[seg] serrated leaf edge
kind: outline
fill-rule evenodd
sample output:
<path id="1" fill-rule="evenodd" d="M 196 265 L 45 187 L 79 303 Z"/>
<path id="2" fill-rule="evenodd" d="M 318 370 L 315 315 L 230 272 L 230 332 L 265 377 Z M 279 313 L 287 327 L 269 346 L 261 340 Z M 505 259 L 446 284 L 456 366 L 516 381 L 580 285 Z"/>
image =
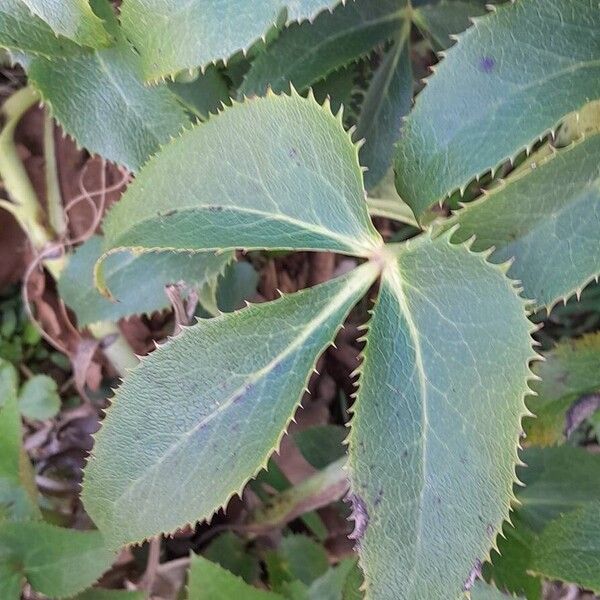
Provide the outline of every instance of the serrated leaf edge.
<path id="1" fill-rule="evenodd" d="M 214 114 L 210 113 L 205 121 L 197 121 L 189 127 L 182 128 L 177 135 L 171 138 L 170 142 L 159 146 L 156 152 L 150 156 L 140 169 L 144 169 L 159 159 L 163 149 L 196 130 L 225 112 L 238 109 L 248 103 L 281 97 L 294 98 L 311 103 L 326 113 L 327 117 L 335 120 L 348 139 L 354 150 L 355 165 L 360 173 L 360 181 L 361 187 L 364 191 L 364 169 L 361 165 L 359 156 L 361 148 L 364 144 L 364 140 L 354 141 L 353 136 L 353 128 L 346 130 L 343 123 L 343 114 L 344 108 L 342 104 L 337 113 L 332 112 L 330 99 L 327 97 L 322 105 L 317 101 L 311 87 L 307 98 L 303 97 L 292 84 L 289 93 L 278 94 L 269 89 L 265 97 L 259 98 L 255 96 L 245 97 L 241 100 L 231 99 L 231 105 L 223 106 L 221 110 Z M 94 282 L 100 293 L 108 298 L 112 298 L 102 275 L 102 264 L 110 254 L 126 251 L 136 254 L 157 251 L 188 252 L 195 252 L 213 251 L 217 252 L 238 249 L 245 251 L 265 249 L 263 246 L 251 247 L 221 248 L 207 248 L 197 251 L 186 249 L 168 247 L 160 248 L 150 248 L 135 246 L 117 246 L 105 252 L 99 257 L 94 270 Z M 338 253 L 365 258 L 370 258 L 384 246 L 382 239 L 377 240 L 372 238 L 370 247 L 366 245 L 369 239 L 362 240 L 362 250 L 357 243 L 354 249 L 346 251 L 337 250 Z M 103 224 L 105 228 L 108 224 L 117 205 L 115 203 L 105 214 Z M 299 251 L 303 250 L 310 251 L 315 249 L 310 247 L 305 249 L 278 247 L 279 250 Z M 365 206 L 367 201 L 364 194 Z M 353 241 L 348 238 L 347 242 Z"/>
<path id="2" fill-rule="evenodd" d="M 479 257 L 481 261 L 505 278 L 517 297 L 522 301 L 524 319 L 530 313 L 527 300 L 522 297 L 519 282 L 508 277 L 506 273 L 510 265 L 510 261 L 499 264 L 491 263 L 488 259 L 493 249 L 477 252 L 471 249 L 475 240 L 475 236 L 463 242 L 457 244 L 452 242 L 451 238 L 457 227 L 453 227 L 448 231 L 441 234 L 449 245 L 464 247 L 470 254 Z M 510 516 L 512 505 L 518 501 L 513 489 L 514 485 L 525 485 L 518 479 L 516 468 L 525 464 L 520 460 L 519 452 L 523 450 L 520 437 L 515 445 L 513 472 L 513 480 L 506 496 L 505 509 L 505 515 L 498 525 L 494 525 L 493 541 L 486 555 L 481 557 L 482 563 L 491 560 L 491 552 L 495 551 L 499 553 L 497 536 L 502 534 L 502 526 L 505 521 L 511 523 Z M 538 330 L 539 326 L 529 322 L 528 328 L 531 344 L 531 354 L 527 361 L 528 376 L 525 380 L 524 387 L 520 400 L 522 407 L 520 419 L 521 426 L 525 417 L 536 417 L 526 405 L 525 398 L 535 394 L 528 383 L 539 378 L 531 369 L 531 364 L 535 361 L 545 360 L 534 348 L 533 341 L 531 334 Z M 351 430 L 343 443 L 348 446 L 352 443 L 352 423 L 355 418 L 355 406 L 360 400 L 361 379 L 368 354 L 369 335 L 367 322 L 361 329 L 368 332 L 357 341 L 363 341 L 365 345 L 359 356 L 360 365 L 351 375 L 357 379 L 354 383 L 356 390 L 352 395 L 356 402 L 349 410 L 352 417 L 345 426 Z M 349 491 L 345 499 L 347 502 L 354 494 L 351 461 L 347 461 L 343 469 L 348 473 Z M 427 239 L 431 240 L 431 233 L 427 232 L 413 239 L 421 244 Z M 367 592 L 367 581 L 365 577 L 360 591 Z M 364 574 L 366 572 L 359 552 L 359 565 Z M 355 531 L 359 524 L 353 512 L 350 517 L 355 523 Z M 372 317 L 377 309 L 377 300 L 369 313 Z M 406 243 L 398 245 L 400 253 L 406 247 Z M 355 545 L 355 551 L 360 550 L 358 541 Z"/>
<path id="3" fill-rule="evenodd" d="M 552 126 L 543 130 L 528 143 L 517 148 L 510 154 L 504 157 L 497 163 L 486 168 L 478 173 L 473 173 L 461 183 L 451 189 L 444 195 L 437 199 L 430 201 L 428 206 L 421 215 L 415 215 L 422 227 L 427 225 L 427 215 L 435 205 L 441 206 L 457 191 L 462 197 L 471 183 L 478 181 L 488 173 L 493 177 L 500 167 L 507 162 L 513 164 L 518 157 L 524 152 L 529 155 L 535 145 L 549 136 L 553 138 L 559 127 L 563 124 L 567 117 L 579 113 L 581 109 L 567 113 Z M 441 60 L 430 68 L 431 74 L 421 80 L 424 86 L 428 84 L 430 79 L 435 76 L 448 54 L 461 43 L 466 33 L 478 27 L 480 21 L 488 19 L 500 9 L 510 4 L 515 4 L 518 0 L 510 0 L 503 5 L 488 4 L 484 6 L 488 11 L 486 15 L 468 17 L 472 24 L 468 29 L 459 34 L 453 34 L 449 36 L 455 43 L 450 48 L 436 53 Z M 410 120 L 417 104 L 421 102 L 420 98 L 421 94 L 417 94 L 413 108 L 403 119 L 402 129 L 405 129 L 407 124 Z M 399 141 L 395 145 L 396 156 L 400 154 Z"/>
<path id="4" fill-rule="evenodd" d="M 526 171 L 513 178 L 509 175 L 505 178 L 501 178 L 493 182 L 493 186 L 489 189 L 483 189 L 481 195 L 471 202 L 459 202 L 459 208 L 451 211 L 451 215 L 445 222 L 441 221 L 439 225 L 444 228 L 442 232 L 446 231 L 446 227 L 450 226 L 454 234 L 461 229 L 460 215 L 477 208 L 482 204 L 488 201 L 493 201 L 494 196 L 509 186 L 527 177 L 531 171 Z M 563 295 L 546 304 L 539 304 L 536 299 L 527 299 L 530 311 L 546 310 L 548 315 L 561 301 L 565 305 L 570 298 L 575 297 L 579 300 L 583 290 L 594 281 L 598 282 L 600 278 L 600 268 L 598 272 L 584 279 L 582 283 Z M 550 147 L 551 153 L 543 158 L 537 163 L 537 167 L 547 165 L 560 155 L 570 152 L 590 138 L 600 134 L 600 132 L 589 135 L 583 134 L 565 147 L 560 148 Z M 516 259 L 512 257 L 503 263 L 509 268 Z M 490 246 L 486 251 L 490 255 L 496 250 L 495 246 Z M 455 219 L 456 225 L 452 224 Z"/>
<path id="5" fill-rule="evenodd" d="M 245 58 L 257 42 L 261 41 L 264 43 L 268 42 L 266 36 L 268 32 L 279 24 L 279 18 L 284 12 L 287 16 L 287 7 L 283 7 L 274 20 L 269 22 L 262 35 L 257 38 L 252 40 L 247 46 L 243 46 L 238 48 L 228 56 L 215 59 L 199 64 L 195 64 L 187 65 L 175 71 L 166 71 L 158 73 L 147 72 L 145 78 L 146 83 L 150 85 L 157 85 L 168 80 L 175 81 L 176 76 L 180 73 L 187 70 L 198 68 L 203 75 L 210 66 L 218 66 L 221 64 L 226 67 L 230 59 L 240 54 Z M 311 17 L 296 19 L 291 19 L 287 18 L 282 26 L 286 27 L 294 23 L 301 23 L 306 22 L 313 23 L 318 16 L 326 12 L 332 13 L 339 5 L 344 5 L 355 0 L 338 0 L 337 4 L 331 7 L 324 7 L 316 12 Z"/>
<path id="6" fill-rule="evenodd" d="M 316 372 L 316 364 L 327 348 L 334 345 L 336 335 L 344 326 L 345 319 L 353 307 L 350 307 L 345 317 L 336 329 L 332 339 L 324 344 L 322 348 L 317 354 L 312 367 L 308 371 L 299 397 L 295 404 L 290 418 L 270 449 L 266 454 L 263 461 L 256 471 L 248 476 L 238 488 L 231 490 L 222 503 L 215 507 L 210 514 L 199 516 L 196 520 L 183 523 L 173 530 L 163 531 L 160 535 L 167 537 L 174 537 L 182 528 L 193 527 L 198 523 L 205 522 L 210 525 L 213 519 L 220 510 L 226 511 L 228 504 L 235 495 L 241 498 L 244 489 L 249 482 L 257 477 L 262 471 L 267 469 L 270 458 L 274 453 L 278 453 L 283 439 L 288 433 L 290 424 L 296 422 L 295 417 L 299 408 L 303 408 L 302 402 L 304 395 L 311 393 L 308 387 L 311 376 Z M 357 271 L 354 276 L 358 277 L 358 270 L 365 272 L 364 277 L 373 283 L 379 274 L 379 265 L 372 262 L 367 262 L 353 270 Z M 139 546 L 151 540 L 153 536 L 127 542 L 121 545 L 127 548 Z M 108 410 L 118 398 L 118 388 L 111 388 L 113 395 L 110 401 L 110 405 L 105 409 L 101 409 L 101 414 L 105 416 Z M 161 351 L 175 336 L 171 336 L 161 343 L 155 342 L 156 350 L 152 354 Z M 93 448 L 89 455 L 85 458 L 82 470 L 82 488 L 85 483 L 85 468 L 93 455 Z M 103 426 L 96 433 L 92 434 L 93 444 L 92 448 L 96 445 L 97 439 L 102 434 Z M 212 318 L 217 319 L 227 318 L 240 312 L 239 310 L 232 313 L 224 313 Z M 184 335 L 186 330 L 192 329 L 194 325 L 183 325 L 178 336 Z M 270 304 L 278 301 L 291 294 L 280 293 L 280 298 L 264 304 Z M 141 364 L 147 361 L 149 355 L 138 357 Z M 246 301 L 246 307 L 258 306 L 259 304 Z M 134 369 L 129 369 L 127 375 Z"/>

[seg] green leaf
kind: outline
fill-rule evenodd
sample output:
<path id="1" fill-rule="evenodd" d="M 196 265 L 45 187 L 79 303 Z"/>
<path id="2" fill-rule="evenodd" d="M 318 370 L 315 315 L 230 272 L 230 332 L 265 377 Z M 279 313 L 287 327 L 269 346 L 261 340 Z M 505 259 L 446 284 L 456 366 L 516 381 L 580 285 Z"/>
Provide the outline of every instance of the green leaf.
<path id="1" fill-rule="evenodd" d="M 131 247 L 139 251 L 156 249 L 198 250 L 243 248 L 250 249 L 303 249 L 326 250 L 368 256 L 382 241 L 368 217 L 357 150 L 339 120 L 314 100 L 293 96 L 269 96 L 235 105 L 209 121 L 198 126 L 167 146 L 147 164 L 120 201 L 108 213 L 104 227 L 107 252 Z"/>
<path id="2" fill-rule="evenodd" d="M 274 25 L 312 19 L 325 9 L 331 10 L 341 0 L 255 0 L 251 5 L 239 0 L 224 3 L 219 0 L 192 0 L 183 5 L 176 0 L 131 0 L 123 5 L 121 13 L 121 22 L 127 36 L 141 54 L 143 73 L 148 80 L 156 80 L 172 75 L 182 70 L 210 64 L 229 57 L 240 51 L 246 51 Z"/>
<path id="3" fill-rule="evenodd" d="M 378 273 L 375 265 L 368 263 L 349 274 L 324 284 L 275 301 L 198 322 L 144 359 L 123 383 L 97 437 L 92 457 L 85 471 L 83 498 L 86 509 L 112 545 L 116 546 L 177 528 L 189 522 L 208 518 L 264 466 L 294 413 L 316 359 L 333 338 L 351 308 L 370 286 Z"/>
<path id="4" fill-rule="evenodd" d="M 446 50 L 453 42 L 451 36 L 463 32 L 471 25 L 471 17 L 481 16 L 487 13 L 484 3 L 478 0 L 457 0 L 451 1 L 443 0 L 435 4 L 429 4 L 419 7 L 414 11 L 413 20 L 426 37 L 431 39 L 435 47 Z"/>
<path id="5" fill-rule="evenodd" d="M 334 567 L 330 568 L 310 585 L 307 595 L 307 600 L 344 600 L 344 590 L 353 571 L 357 566 L 357 562 L 355 558 L 346 558 Z"/>
<path id="6" fill-rule="evenodd" d="M 368 168 L 365 174 L 365 182 L 367 189 L 371 189 L 382 180 L 392 163 L 394 145 L 400 136 L 402 121 L 412 106 L 413 86 L 413 77 L 410 53 L 410 35 L 411 23 L 407 20 L 402 27 L 402 32 L 392 48 L 388 52 L 375 74 L 364 99 L 354 138 L 358 140 L 365 138 L 365 142 L 360 151 L 361 164 Z"/>
<path id="7" fill-rule="evenodd" d="M 97 588 L 92 588 L 78 595 L 75 600 L 145 600 L 145 592 L 133 592 L 118 590 L 113 590 Z"/>
<path id="8" fill-rule="evenodd" d="M 10 363 L 0 360 L 0 522 L 5 519 L 14 520 L 36 519 L 41 517 L 37 504 L 37 491 L 34 480 L 32 468 L 29 459 L 22 446 L 22 425 L 17 403 L 17 373 Z"/>
<path id="9" fill-rule="evenodd" d="M 218 564 L 223 568 L 237 576 L 243 578 L 246 582 L 251 583 L 257 579 L 259 574 L 259 569 L 258 558 L 247 550 L 247 545 L 244 540 L 232 532 L 226 532 L 213 540 L 204 552 L 204 557 L 214 563 Z"/>
<path id="10" fill-rule="evenodd" d="M 270 89 L 277 93 L 289 90 L 291 84 L 297 89 L 302 90 L 337 69 L 369 53 L 377 45 L 395 36 L 407 18 L 406 0 L 355 0 L 343 6 L 338 6 L 332 13 L 324 12 L 312 22 L 295 23 L 281 33 L 267 49 L 256 57 L 239 91 L 242 96 L 263 95 Z"/>
<path id="11" fill-rule="evenodd" d="M 224 312 L 232 312 L 244 306 L 244 301 L 252 298 L 256 294 L 259 276 L 253 266 L 247 262 L 241 261 L 227 265 L 222 277 L 218 280 L 216 293 L 217 297 L 217 304 L 220 310 Z"/>
<path id="12" fill-rule="evenodd" d="M 521 505 L 518 512 L 520 519 L 538 533 L 546 524 L 560 515 L 575 510 L 592 502 L 600 497 L 600 457 L 580 448 L 563 446 L 552 448 L 529 448 L 523 454 L 523 459 L 528 468 L 520 469 L 518 474 L 526 486 L 518 492 L 518 499 Z"/>
<path id="13" fill-rule="evenodd" d="M 138 170 L 159 147 L 178 134 L 190 120 L 175 95 L 165 85 L 152 88 L 145 86 L 138 78 L 140 59 L 132 50 L 121 32 L 111 6 L 104 0 L 96 0 L 98 12 L 107 21 L 107 28 L 116 40 L 114 47 L 98 50 L 79 48 L 72 52 L 67 62 L 37 58 L 32 61 L 28 71 L 30 82 L 37 88 L 66 132 L 85 148 L 134 171 Z"/>
<path id="14" fill-rule="evenodd" d="M 367 201 L 370 214 L 374 216 L 379 216 L 397 221 L 412 226 L 419 231 L 420 227 L 416 220 L 410 207 L 399 197 L 394 184 L 394 174 L 393 169 L 390 169 L 376 187 L 369 191 L 369 195 Z"/>
<path id="15" fill-rule="evenodd" d="M 447 235 L 433 240 L 426 234 L 396 248 L 397 258 L 385 271 L 370 326 L 349 443 L 349 471 L 358 550 L 365 575 L 367 597 L 383 599 L 429 600 L 459 598 L 486 556 L 510 506 L 522 417 L 527 413 L 523 398 L 528 391 L 529 362 L 533 355 L 524 303 L 501 268 L 488 264 L 483 255 L 472 253 L 466 246 L 450 244 Z M 461 532 L 457 537 L 447 532 Z"/>
<path id="16" fill-rule="evenodd" d="M 540 578 L 529 573 L 532 557 L 533 548 L 537 542 L 537 538 L 533 531 L 522 522 L 517 514 L 511 515 L 511 520 L 514 526 L 504 523 L 503 532 L 496 540 L 498 550 L 492 550 L 490 559 L 491 563 L 485 563 L 483 571 L 485 578 L 493 581 L 494 585 L 500 589 L 515 594 L 519 594 L 530 600 L 542 600 L 542 582 Z"/>
<path id="17" fill-rule="evenodd" d="M 191 81 L 187 73 L 178 77 L 175 81 L 168 84 L 169 88 L 184 104 L 188 110 L 203 120 L 207 119 L 210 113 L 216 114 L 221 108 L 223 104 L 228 103 L 230 98 L 227 82 L 222 73 L 212 64 L 204 73 L 198 73 Z"/>
<path id="18" fill-rule="evenodd" d="M 344 106 L 344 116 L 347 120 L 351 109 L 352 95 L 355 89 L 359 63 L 354 62 L 333 72 L 323 79 L 315 83 L 312 87 L 315 98 L 319 104 L 324 104 L 328 98 L 332 112 L 336 113 Z"/>
<path id="19" fill-rule="evenodd" d="M 528 443 L 540 446 L 554 445 L 565 441 L 566 413 L 573 403 L 582 396 L 600 390 L 600 333 L 591 333 L 576 339 L 571 339 L 559 342 L 555 348 L 544 354 L 545 361 L 535 364 L 533 370 L 542 380 L 532 382 L 531 387 L 538 396 L 528 398 L 527 404 L 537 418 L 525 420 L 525 429 Z"/>
<path id="20" fill-rule="evenodd" d="M 93 268 L 102 252 L 102 237 L 94 236 L 76 250 L 62 274 L 59 283 L 59 293 L 66 304 L 75 311 L 80 328 L 99 321 L 114 321 L 136 314 L 149 313 L 166 308 L 170 305 L 165 289 L 167 284 L 183 283 L 190 289 L 200 290 L 204 285 L 214 282 L 233 258 L 232 253 L 198 253 L 192 254 L 167 252 L 140 254 L 122 253 L 109 256 L 104 264 L 104 276 L 116 302 L 111 302 L 96 290 L 93 280 Z"/>
<path id="21" fill-rule="evenodd" d="M 507 596 L 494 587 L 482 581 L 477 581 L 474 586 L 471 592 L 470 600 L 506 600 L 514 596 Z"/>
<path id="22" fill-rule="evenodd" d="M 43 421 L 54 417 L 60 410 L 61 402 L 56 383 L 51 377 L 44 375 L 35 375 L 24 384 L 21 389 L 18 403 L 21 414 L 28 419 Z"/>
<path id="23" fill-rule="evenodd" d="M 18 374 L 15 368 L 11 363 L 4 359 L 0 358 L 0 408 L 17 395 L 18 383 Z"/>
<path id="24" fill-rule="evenodd" d="M 487 170 L 496 168 L 502 161 L 515 156 L 525 147 L 533 144 L 537 137 L 554 128 L 563 116 L 600 96 L 600 12 L 593 0 L 557 0 L 553 2 L 534 0 L 521 0 L 498 6 L 493 14 L 476 19 L 474 24 L 448 52 L 417 101 L 403 129 L 403 135 L 397 147 L 396 162 L 396 183 L 400 195 L 413 209 L 420 221 L 427 220 L 426 213 L 430 207 Z"/>
<path id="25" fill-rule="evenodd" d="M 241 579 L 218 565 L 211 562 L 200 556 L 193 555 L 189 572 L 188 595 L 188 600 L 230 600 L 235 597 L 244 600 L 283 600 L 283 597 L 275 593 L 257 589 L 247 584 Z"/>
<path id="26" fill-rule="evenodd" d="M 549 579 L 556 579 L 576 584 L 600 594 L 600 502 L 593 502 L 576 511 L 560 517 L 548 525 L 541 534 L 534 551 L 532 570 Z"/>
<path id="27" fill-rule="evenodd" d="M 483 199 L 466 205 L 455 217 L 460 227 L 453 240 L 462 241 L 476 235 L 473 247 L 478 250 L 495 247 L 490 261 L 502 262 L 514 257 L 515 261 L 507 274 L 522 282 L 524 296 L 533 299 L 536 308 L 549 307 L 577 292 L 600 274 L 600 163 L 600 135 L 595 135 L 567 148 L 553 153 L 539 164 L 533 163 L 530 170 L 492 189 Z"/>
<path id="28" fill-rule="evenodd" d="M 267 566 L 269 573 L 269 579 L 273 587 L 278 590 L 284 589 L 288 583 L 298 580 L 308 587 L 316 580 L 327 572 L 329 565 L 326 551 L 321 544 L 304 535 L 289 535 L 282 539 L 277 551 L 267 556 Z"/>
<path id="29" fill-rule="evenodd" d="M 0 4 L 0 46 L 19 53 L 24 53 L 51 57 L 56 56 L 61 57 L 78 47 L 68 39 L 57 37 L 50 27 L 41 19 L 33 14 L 22 0 L 3 0 Z"/>
<path id="30" fill-rule="evenodd" d="M 22 580 L 27 580 L 34 590 L 52 598 L 63 598 L 78 593 L 95 582 L 110 565 L 114 557 L 114 553 L 106 549 L 102 536 L 97 532 L 85 532 L 61 528 L 42 522 L 0 522 L 0 592 L 4 589 L 20 589 Z"/>
<path id="31" fill-rule="evenodd" d="M 101 19 L 94 14 L 88 0 L 63 0 L 58 3 L 52 0 L 22 0 L 33 13 L 45 21 L 52 29 L 56 33 L 71 39 L 80 44 L 95 48 L 110 45 L 111 39 L 104 27 Z"/>
<path id="32" fill-rule="evenodd" d="M 518 509 L 511 518 L 514 528 L 505 523 L 503 537 L 498 537 L 498 552 L 493 552 L 491 558 L 492 565 L 486 565 L 485 577 L 490 577 L 498 587 L 523 594 L 530 600 L 542 600 L 542 590 L 540 578 L 531 575 L 532 558 L 540 542 L 537 536 L 545 526 L 561 516 L 596 502 L 600 494 L 600 457 L 580 448 L 563 446 L 556 448 L 529 448 L 522 453 L 522 458 L 527 467 L 518 469 L 518 476 L 525 486 L 517 488 Z"/>
<path id="33" fill-rule="evenodd" d="M 322 469 L 345 455 L 345 448 L 343 444 L 347 436 L 347 429 L 341 426 L 331 425 L 320 425 L 299 431 L 293 435 L 294 441 L 303 456 L 311 465 L 317 469 Z"/>

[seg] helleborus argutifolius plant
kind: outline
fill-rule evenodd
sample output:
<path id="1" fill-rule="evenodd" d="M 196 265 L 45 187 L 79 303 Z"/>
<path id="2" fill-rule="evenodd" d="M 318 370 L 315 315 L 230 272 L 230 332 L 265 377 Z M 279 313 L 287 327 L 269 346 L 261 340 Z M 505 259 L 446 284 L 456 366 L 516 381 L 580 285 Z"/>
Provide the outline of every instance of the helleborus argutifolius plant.
<path id="1" fill-rule="evenodd" d="M 357 529 L 355 533 L 369 592 L 375 597 L 386 597 L 411 575 L 414 588 L 407 597 L 440 597 L 450 589 L 460 594 L 476 562 L 485 557 L 509 508 L 531 358 L 533 354 L 524 304 L 503 266 L 495 266 L 464 244 L 451 244 L 450 235 L 423 235 L 405 244 L 386 246 L 368 218 L 357 147 L 327 107 L 293 93 L 239 103 L 182 136 L 152 158 L 105 220 L 105 254 L 96 267 L 103 288 L 105 263 L 122 252 L 177 251 L 211 252 L 236 248 L 335 251 L 365 259 L 354 271 L 314 288 L 196 324 L 162 346 L 125 379 L 99 433 L 85 477 L 83 496 L 87 510 L 113 546 L 137 541 L 211 515 L 265 465 L 298 406 L 316 359 L 331 342 L 351 309 L 379 277 L 380 287 L 370 322 L 350 436 L 348 464 Z M 452 539 L 440 541 L 440 531 L 461 530 L 460 549 Z"/>

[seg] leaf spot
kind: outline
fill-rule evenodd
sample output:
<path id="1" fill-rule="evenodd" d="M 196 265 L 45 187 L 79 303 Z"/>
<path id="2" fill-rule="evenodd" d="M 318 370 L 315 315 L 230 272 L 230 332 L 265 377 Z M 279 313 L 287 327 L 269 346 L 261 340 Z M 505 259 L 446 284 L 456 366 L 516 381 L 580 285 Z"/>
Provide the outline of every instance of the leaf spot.
<path id="1" fill-rule="evenodd" d="M 488 74 L 492 72 L 496 66 L 496 62 L 494 58 L 489 56 L 485 56 L 480 59 L 479 63 L 479 67 L 481 71 Z"/>
<path id="2" fill-rule="evenodd" d="M 481 576 L 482 562 L 478 559 L 477 559 L 467 578 L 464 583 L 463 588 L 464 591 L 470 591 L 474 585 L 477 578 Z"/>
<path id="3" fill-rule="evenodd" d="M 348 537 L 353 540 L 359 540 L 363 537 L 369 522 L 369 517 L 365 502 L 361 497 L 355 494 L 349 494 L 347 499 L 351 502 L 352 510 L 352 514 L 350 518 L 354 521 L 354 529 Z"/>

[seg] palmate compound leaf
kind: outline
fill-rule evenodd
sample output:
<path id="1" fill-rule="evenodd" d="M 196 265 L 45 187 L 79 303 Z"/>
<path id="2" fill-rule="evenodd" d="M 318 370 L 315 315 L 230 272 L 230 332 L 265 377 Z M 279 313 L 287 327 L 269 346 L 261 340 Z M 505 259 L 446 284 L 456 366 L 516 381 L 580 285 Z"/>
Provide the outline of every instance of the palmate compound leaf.
<path id="1" fill-rule="evenodd" d="M 55 33 L 71 39 L 79 44 L 95 48 L 107 46 L 113 41 L 104 27 L 101 19 L 94 14 L 88 0 L 63 0 L 59 3 L 52 0 L 21 0 L 33 13 L 45 21 Z"/>
<path id="2" fill-rule="evenodd" d="M 18 600 L 22 582 L 26 579 L 34 590 L 54 599 L 70 597 L 93 584 L 111 564 L 114 558 L 114 552 L 108 550 L 100 533 L 96 531 L 79 531 L 57 527 L 43 522 L 26 521 L 28 522 L 8 522 L 0 523 L 0 597 L 4 600 Z"/>
<path id="3" fill-rule="evenodd" d="M 406 0 L 354 0 L 338 7 L 330 13 L 325 12 L 318 16 L 313 23 L 306 22 L 293 24 L 282 32 L 269 46 L 254 59 L 240 89 L 240 95 L 264 95 L 269 88 L 277 93 L 288 90 L 291 82 L 297 89 L 302 90 L 335 70 L 371 52 L 375 46 L 395 37 L 405 23 L 409 22 Z"/>
<path id="4" fill-rule="evenodd" d="M 519 175 L 494 188 L 482 199 L 466 205 L 454 215 L 459 227 L 453 241 L 463 241 L 475 235 L 474 250 L 481 250 L 494 247 L 490 260 L 498 263 L 514 258 L 514 262 L 508 272 L 509 276 L 522 282 L 524 297 L 534 300 L 535 308 L 549 307 L 577 292 L 600 274 L 600 135 L 593 135 L 568 147 L 550 154 L 538 164 L 534 163 L 529 171 L 521 171 Z"/>
<path id="5" fill-rule="evenodd" d="M 184 134 L 162 149 L 144 168 L 119 202 L 108 213 L 104 226 L 106 252 L 131 248 L 138 251 L 167 249 L 195 251 L 221 249 L 285 249 L 326 250 L 362 256 L 370 256 L 382 243 L 368 216 L 357 146 L 352 143 L 341 122 L 341 114 L 336 118 L 326 106 L 319 106 L 312 97 L 305 99 L 293 91 L 291 96 L 274 94 L 236 104 Z M 102 269 L 98 269 L 98 281 L 103 289 Z"/>
<path id="6" fill-rule="evenodd" d="M 333 338 L 351 308 L 367 290 L 377 275 L 377 266 L 369 263 L 342 277 L 267 304 L 254 305 L 240 311 L 201 321 L 144 358 L 119 389 L 96 440 L 91 460 L 86 469 L 82 497 L 87 510 L 112 546 L 137 541 L 200 519 L 207 519 L 265 465 L 297 407 L 316 359 Z"/>
<path id="7" fill-rule="evenodd" d="M 366 598 L 381 600 L 452 600 L 464 597 L 474 574 L 485 559 L 508 512 L 512 494 L 522 417 L 527 413 L 523 398 L 528 391 L 529 362 L 534 356 L 523 302 L 502 268 L 488 264 L 483 254 L 474 254 L 464 245 L 451 245 L 447 235 L 433 239 L 425 234 L 397 250 L 397 259 L 384 270 L 379 297 L 371 319 L 349 441 L 349 471 L 357 546 L 365 576 Z"/>
<path id="8" fill-rule="evenodd" d="M 557 0 L 550 2 L 535 0 L 521 0 L 496 7 L 493 13 L 475 20 L 475 24 L 460 37 L 458 43 L 450 49 L 423 91 L 405 125 L 396 156 L 396 184 L 400 195 L 413 209 L 420 221 L 427 220 L 425 215 L 430 207 L 487 170 L 496 168 L 502 161 L 517 154 L 541 135 L 555 127 L 563 116 L 600 96 L 600 14 L 596 0 Z"/>
<path id="9" fill-rule="evenodd" d="M 183 70 L 207 65 L 220 60 L 225 60 L 239 51 L 245 51 L 272 27 L 278 24 L 312 19 L 323 10 L 331 10 L 343 0 L 255 0 L 249 4 L 246 0 L 192 0 L 183 4 L 178 0 L 131 0 L 123 4 L 121 12 L 121 22 L 127 36 L 141 55 L 143 73 L 148 80 L 162 79 Z"/>
<path id="10" fill-rule="evenodd" d="M 71 258 L 59 281 L 59 291 L 62 299 L 76 314 L 79 328 L 100 321 L 115 321 L 136 314 L 143 314 L 167 308 L 170 303 L 164 287 L 170 284 L 183 284 L 183 291 L 192 289 L 198 291 L 205 285 L 213 283 L 234 258 L 232 252 L 214 253 L 184 253 L 162 252 L 137 255 L 125 252 L 109 256 L 103 269 L 107 284 L 116 301 L 112 302 L 100 294 L 94 286 L 93 277 L 94 265 L 101 254 L 103 239 L 95 235 L 82 245 Z"/>
<path id="11" fill-rule="evenodd" d="M 44 102 L 50 106 L 52 114 L 67 133 L 75 139 L 79 145 L 110 160 L 125 166 L 136 172 L 160 146 L 178 134 L 190 121 L 182 105 L 166 85 L 149 88 L 139 79 L 140 59 L 132 50 L 119 27 L 111 5 L 105 0 L 93 0 L 97 12 L 105 20 L 107 29 L 116 40 L 113 46 L 96 50 L 74 46 L 67 61 L 40 57 L 33 59 L 28 68 L 29 81 L 41 94 Z"/>

